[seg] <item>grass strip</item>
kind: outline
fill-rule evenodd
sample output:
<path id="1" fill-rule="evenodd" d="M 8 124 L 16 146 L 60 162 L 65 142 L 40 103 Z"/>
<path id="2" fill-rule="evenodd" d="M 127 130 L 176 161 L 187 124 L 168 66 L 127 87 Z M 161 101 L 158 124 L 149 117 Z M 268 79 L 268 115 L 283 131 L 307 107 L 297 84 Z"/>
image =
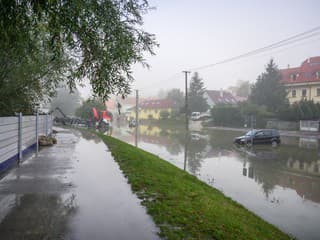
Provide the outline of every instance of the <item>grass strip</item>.
<path id="1" fill-rule="evenodd" d="M 100 136 L 106 144 L 131 185 L 133 190 L 142 201 L 148 212 L 153 218 L 156 224 L 160 229 L 160 236 L 166 239 L 267 239 L 289 239 L 291 238 L 274 226 L 266 222 L 240 205 L 224 195 L 219 191 L 215 189 L 188 173 L 178 168 L 154 155 L 114 138 L 100 134 Z"/>

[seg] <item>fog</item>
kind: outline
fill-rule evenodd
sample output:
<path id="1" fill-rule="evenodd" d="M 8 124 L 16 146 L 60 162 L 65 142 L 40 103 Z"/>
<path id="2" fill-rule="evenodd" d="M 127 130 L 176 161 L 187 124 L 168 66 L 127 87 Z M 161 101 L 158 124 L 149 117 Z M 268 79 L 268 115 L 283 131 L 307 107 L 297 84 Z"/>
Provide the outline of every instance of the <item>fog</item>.
<path id="1" fill-rule="evenodd" d="M 252 0 L 234 1 L 193 0 L 183 1 L 152 0 L 148 3 L 156 8 L 145 15 L 143 28 L 147 31 L 155 34 L 160 45 L 155 56 L 145 55 L 146 61 L 151 65 L 150 69 L 144 68 L 140 65 L 133 66 L 133 73 L 135 80 L 131 89 L 139 89 L 141 96 L 148 96 L 155 95 L 161 89 L 179 88 L 184 90 L 184 76 L 181 71 L 200 67 L 204 65 L 212 64 L 268 45 L 309 30 L 318 26 L 320 22 L 320 16 L 319 12 L 320 2 L 315 0 L 286 0 L 256 1 Z M 273 57 L 280 69 L 285 68 L 289 65 L 293 67 L 298 66 L 307 58 L 320 55 L 320 31 L 319 35 L 250 57 L 204 69 L 198 71 L 200 76 L 203 80 L 206 88 L 212 90 L 226 88 L 235 84 L 239 80 L 254 82 L 259 74 L 264 71 L 265 64 Z M 88 96 L 88 88 L 80 89 L 84 96 Z"/>

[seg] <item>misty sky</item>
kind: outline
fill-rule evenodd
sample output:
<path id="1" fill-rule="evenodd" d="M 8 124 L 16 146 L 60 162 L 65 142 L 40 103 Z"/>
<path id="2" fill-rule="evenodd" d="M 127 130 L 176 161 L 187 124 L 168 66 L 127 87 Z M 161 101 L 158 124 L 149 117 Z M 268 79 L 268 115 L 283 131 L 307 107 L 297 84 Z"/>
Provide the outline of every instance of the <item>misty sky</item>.
<path id="1" fill-rule="evenodd" d="M 133 89 L 139 89 L 141 96 L 155 95 L 161 89 L 179 88 L 184 90 L 184 77 L 182 71 L 210 64 L 254 50 L 316 27 L 320 26 L 320 1 L 314 0 L 271 0 L 267 1 L 253 0 L 225 0 L 221 1 L 215 0 L 150 0 L 150 5 L 157 8 L 144 16 L 144 30 L 155 34 L 160 45 L 155 56 L 146 56 L 147 62 L 152 66 L 149 70 L 138 65 L 133 67 L 135 81 L 132 85 Z M 264 71 L 265 64 L 273 57 L 279 68 L 286 68 L 289 63 L 291 67 L 298 66 L 307 58 L 320 55 L 320 34 L 312 38 L 277 49 L 266 53 L 198 71 L 200 76 L 203 80 L 206 88 L 212 90 L 225 89 L 229 86 L 234 85 L 239 80 L 247 80 L 253 83 L 259 74 Z"/>

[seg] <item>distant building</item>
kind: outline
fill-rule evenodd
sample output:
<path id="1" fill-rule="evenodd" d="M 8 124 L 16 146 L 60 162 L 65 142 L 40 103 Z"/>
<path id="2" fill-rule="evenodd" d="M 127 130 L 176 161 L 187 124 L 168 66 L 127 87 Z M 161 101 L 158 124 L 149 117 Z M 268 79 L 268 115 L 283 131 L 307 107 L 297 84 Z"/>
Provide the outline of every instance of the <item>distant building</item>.
<path id="1" fill-rule="evenodd" d="M 284 85 L 288 93 L 287 97 L 290 103 L 293 103 L 304 99 L 307 100 L 312 100 L 315 102 L 320 102 L 320 56 L 316 57 L 313 57 L 306 60 L 302 63 L 300 67 L 289 68 L 285 69 L 281 69 L 280 72 L 282 77 L 281 81 Z"/>
<path id="2" fill-rule="evenodd" d="M 160 119 L 160 112 L 163 111 L 167 111 L 170 115 L 174 107 L 174 105 L 172 101 L 167 99 L 158 99 L 154 100 L 146 100 L 140 103 L 139 106 L 139 119 Z M 135 108 L 134 106 L 131 110 L 130 115 L 131 118 L 135 118 Z"/>
<path id="3" fill-rule="evenodd" d="M 114 114 L 118 114 L 118 103 L 119 103 L 121 107 L 120 111 L 122 116 L 123 115 L 125 118 L 129 118 L 132 111 L 132 108 L 135 106 L 136 102 L 136 97 L 129 96 L 124 99 L 114 96 L 107 101 L 105 101 L 105 105 L 108 110 Z M 140 102 L 147 100 L 144 98 L 140 98 L 139 101 L 142 101 Z"/>
<path id="4" fill-rule="evenodd" d="M 211 109 L 214 106 L 218 104 L 232 104 L 232 105 L 237 103 L 237 100 L 230 92 L 222 90 L 205 90 L 203 97 L 207 100 L 207 102 Z"/>

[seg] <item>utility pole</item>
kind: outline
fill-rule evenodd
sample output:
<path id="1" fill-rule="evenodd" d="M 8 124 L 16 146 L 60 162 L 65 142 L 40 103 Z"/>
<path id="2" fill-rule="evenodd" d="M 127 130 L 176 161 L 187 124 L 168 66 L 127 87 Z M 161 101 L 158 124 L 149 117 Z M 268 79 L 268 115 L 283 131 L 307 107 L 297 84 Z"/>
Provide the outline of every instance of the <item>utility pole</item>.
<path id="1" fill-rule="evenodd" d="M 135 108 L 136 112 L 136 125 L 138 125 L 138 118 L 139 116 L 138 117 L 139 113 L 138 110 L 139 106 L 138 108 L 139 100 L 139 95 L 138 91 L 140 90 L 136 90 L 136 110 Z"/>
<path id="2" fill-rule="evenodd" d="M 189 129 L 188 124 L 189 121 L 188 120 L 188 92 L 187 83 L 188 73 L 189 75 L 190 71 L 183 71 L 183 72 L 185 75 L 185 109 L 186 125 L 186 131 L 190 130 Z"/>
<path id="3" fill-rule="evenodd" d="M 136 114 L 135 129 L 135 145 L 137 148 L 138 144 L 138 130 L 139 118 L 138 120 L 139 116 L 139 93 L 138 91 L 140 90 L 136 90 Z"/>

